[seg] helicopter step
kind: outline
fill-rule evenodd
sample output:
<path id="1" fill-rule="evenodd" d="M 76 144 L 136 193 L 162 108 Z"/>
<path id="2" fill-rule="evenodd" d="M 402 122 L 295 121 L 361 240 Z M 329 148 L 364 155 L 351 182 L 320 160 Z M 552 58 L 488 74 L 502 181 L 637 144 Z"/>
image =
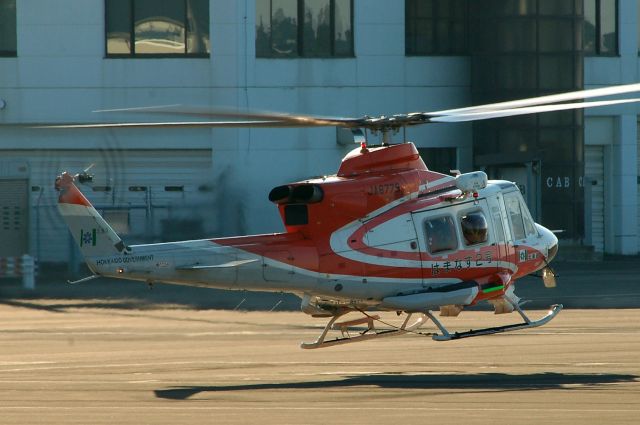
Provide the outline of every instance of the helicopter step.
<path id="1" fill-rule="evenodd" d="M 521 316 L 524 320 L 524 323 L 519 323 L 501 326 L 478 329 L 461 332 L 450 333 L 442 323 L 430 312 L 425 313 L 440 330 L 443 334 L 436 334 L 432 335 L 432 339 L 436 341 L 446 341 L 470 337 L 494 334 L 542 326 L 552 320 L 563 308 L 562 304 L 553 305 L 545 316 L 538 320 L 532 321 L 528 317 L 517 304 L 514 303 L 514 308 Z"/>

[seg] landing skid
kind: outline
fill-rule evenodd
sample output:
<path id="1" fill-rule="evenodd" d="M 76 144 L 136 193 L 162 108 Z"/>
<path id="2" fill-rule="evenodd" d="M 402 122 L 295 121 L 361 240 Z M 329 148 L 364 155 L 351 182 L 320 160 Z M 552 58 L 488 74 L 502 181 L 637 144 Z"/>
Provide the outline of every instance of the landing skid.
<path id="1" fill-rule="evenodd" d="M 525 322 L 516 324 L 472 330 L 464 332 L 458 332 L 450 333 L 431 312 L 427 312 L 426 314 L 440 330 L 443 334 L 433 334 L 432 339 L 436 341 L 446 341 L 470 337 L 494 334 L 542 326 L 552 320 L 563 308 L 562 304 L 553 305 L 545 316 L 538 320 L 532 322 L 528 317 L 516 303 L 512 303 L 515 309 L 520 315 Z"/>
<path id="2" fill-rule="evenodd" d="M 414 313 L 409 313 L 401 326 L 395 329 L 377 330 L 374 323 L 380 317 L 367 315 L 363 318 L 336 323 L 338 319 L 351 311 L 346 311 L 336 315 L 331 318 L 316 341 L 311 343 L 301 343 L 301 349 L 314 349 L 392 336 L 397 336 L 416 331 L 430 318 L 442 334 L 430 334 L 435 341 L 446 341 L 477 336 L 501 333 L 542 326 L 552 320 L 563 308 L 562 304 L 553 305 L 545 316 L 538 320 L 533 321 L 525 314 L 517 303 L 512 302 L 514 309 L 523 318 L 524 322 L 515 324 L 451 333 L 429 310 L 425 313 L 420 313 L 418 317 L 412 324 L 408 324 Z M 350 336 L 348 328 L 365 323 L 368 327 L 356 336 Z M 342 337 L 327 341 L 326 336 L 330 330 L 341 330 Z"/>
<path id="3" fill-rule="evenodd" d="M 379 338 L 402 335 L 409 332 L 413 332 L 419 328 L 425 323 L 427 318 L 425 314 L 419 314 L 419 316 L 413 323 L 409 325 L 412 315 L 410 312 L 403 323 L 399 328 L 386 330 L 375 330 L 374 321 L 380 318 L 377 316 L 366 316 L 365 318 L 349 321 L 336 323 L 337 320 L 348 312 L 340 314 L 336 315 L 328 322 L 323 331 L 316 341 L 312 343 L 302 343 L 300 348 L 307 349 L 312 349 L 321 348 Z M 355 325 L 367 323 L 367 329 L 356 336 L 351 336 L 347 328 Z M 325 341 L 326 336 L 330 330 L 340 330 L 343 336 L 333 340 Z"/>

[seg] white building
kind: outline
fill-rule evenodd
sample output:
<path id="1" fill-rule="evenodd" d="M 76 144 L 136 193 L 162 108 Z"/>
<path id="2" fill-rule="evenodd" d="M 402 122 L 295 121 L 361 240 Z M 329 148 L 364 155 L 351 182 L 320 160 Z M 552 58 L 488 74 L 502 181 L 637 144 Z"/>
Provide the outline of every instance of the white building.
<path id="1" fill-rule="evenodd" d="M 471 105 L 473 99 L 476 57 L 467 40 L 457 44 L 448 40 L 476 38 L 465 22 L 473 17 L 465 0 L 449 1 L 465 13 L 444 12 L 442 0 L 319 0 L 305 4 L 303 0 L 255 0 L 236 2 L 217 0 L 0 0 L 0 209 L 2 216 L 0 257 L 28 252 L 45 262 L 64 262 L 77 255 L 56 209 L 55 176 L 64 170 L 79 171 L 94 163 L 95 185 L 82 190 L 130 242 L 281 231 L 282 227 L 276 208 L 266 199 L 270 188 L 287 182 L 335 172 L 343 155 L 353 147 L 339 143 L 335 129 L 58 130 L 22 128 L 23 124 L 177 119 L 172 117 L 90 112 L 104 109 L 176 104 L 346 116 L 377 115 Z M 640 244 L 638 234 L 636 106 L 589 111 L 583 124 L 587 175 L 597 180 L 583 213 L 591 218 L 583 239 L 580 225 L 572 239 L 612 253 L 635 254 Z M 620 0 L 617 10 L 617 48 L 612 56 L 579 57 L 586 87 L 638 81 L 637 1 Z M 469 124 L 446 124 L 407 129 L 406 138 L 425 150 L 427 165 L 440 161 L 440 168 L 454 166 L 464 171 L 487 165 L 474 159 L 474 127 Z M 545 0 L 514 1 L 521 16 L 542 13 L 524 6 Z M 581 0 L 561 0 L 572 5 L 571 17 L 582 21 Z M 283 22 L 308 22 L 289 35 L 283 28 Z M 549 176 L 537 173 L 537 192 L 541 191 Z M 521 169 L 535 170 L 535 163 L 527 159 Z M 269 24 L 271 40 L 264 41 L 265 25 Z M 445 33 L 436 29 L 441 22 L 447 22 Z M 432 41 L 438 48 L 422 48 Z"/>

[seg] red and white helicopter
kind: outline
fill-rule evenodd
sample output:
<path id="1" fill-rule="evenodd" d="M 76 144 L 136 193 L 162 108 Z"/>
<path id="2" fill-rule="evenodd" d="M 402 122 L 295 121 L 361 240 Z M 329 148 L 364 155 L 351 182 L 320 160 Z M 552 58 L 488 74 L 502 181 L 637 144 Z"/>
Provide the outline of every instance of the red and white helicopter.
<path id="1" fill-rule="evenodd" d="M 553 232 L 534 222 L 516 185 L 507 181 L 489 181 L 482 171 L 448 176 L 428 170 L 412 143 L 389 144 L 388 134 L 408 126 L 431 123 L 470 121 L 534 113 L 602 106 L 640 101 L 636 98 L 570 103 L 561 102 L 640 91 L 640 83 L 443 111 L 413 113 L 388 117 L 337 118 L 269 113 L 206 112 L 201 110 L 169 107 L 130 109 L 135 112 L 223 116 L 227 121 L 116 123 L 60 125 L 56 128 L 120 128 L 217 126 L 262 127 L 338 126 L 349 128 L 362 137 L 363 131 L 382 132 L 384 143 L 379 146 L 368 146 L 364 139 L 360 146 L 346 155 L 335 175 L 277 186 L 269 193 L 269 200 L 277 205 L 286 230 L 282 233 L 127 246 L 75 185 L 92 179 L 86 172 L 74 175 L 65 172 L 56 179 L 55 186 L 59 193 L 59 209 L 94 275 L 76 282 L 105 277 L 230 289 L 288 292 L 300 295 L 302 312 L 330 320 L 316 341 L 301 345 L 308 349 L 416 332 L 429 318 L 439 330 L 432 338 L 439 341 L 511 331 L 545 325 L 561 311 L 562 305 L 553 305 L 545 317 L 531 321 L 520 307 L 514 290 L 517 279 L 540 270 L 547 286 L 556 285 L 549 263 L 558 252 L 558 240 Z M 499 313 L 517 312 L 524 320 L 517 324 L 452 333 L 432 313 L 438 309 L 441 316 L 457 316 L 464 308 L 486 300 Z M 379 330 L 373 325 L 379 318 L 371 310 L 407 313 L 401 326 Z M 361 314 L 358 319 L 337 321 L 348 313 Z M 346 329 L 359 326 L 364 330 L 352 337 Z M 343 331 L 334 339 L 326 339 L 330 330 Z"/>

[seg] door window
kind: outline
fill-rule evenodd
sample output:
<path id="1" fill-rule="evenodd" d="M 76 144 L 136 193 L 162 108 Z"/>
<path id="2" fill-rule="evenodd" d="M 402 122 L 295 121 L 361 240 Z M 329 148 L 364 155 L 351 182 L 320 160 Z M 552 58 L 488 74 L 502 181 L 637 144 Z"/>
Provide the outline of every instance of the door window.
<path id="1" fill-rule="evenodd" d="M 460 218 L 461 229 L 462 229 L 463 240 L 467 246 L 481 244 L 487 242 L 488 238 L 488 226 L 487 221 L 484 215 L 481 211 L 473 211 L 462 215 Z"/>
<path id="2" fill-rule="evenodd" d="M 457 237 L 453 218 L 449 216 L 445 216 L 436 218 L 425 220 L 425 233 L 428 251 L 433 254 L 445 251 L 453 250 L 457 248 Z"/>

